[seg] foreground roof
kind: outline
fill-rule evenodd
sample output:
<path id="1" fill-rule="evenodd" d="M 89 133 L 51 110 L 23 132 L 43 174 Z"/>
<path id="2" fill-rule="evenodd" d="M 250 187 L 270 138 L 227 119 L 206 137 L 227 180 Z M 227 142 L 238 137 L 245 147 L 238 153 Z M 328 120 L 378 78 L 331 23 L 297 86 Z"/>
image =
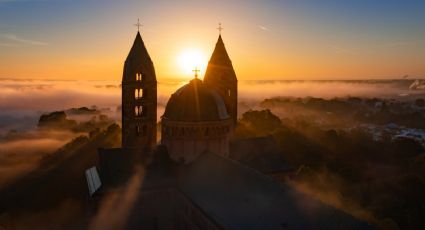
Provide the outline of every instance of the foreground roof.
<path id="1" fill-rule="evenodd" d="M 270 173 L 289 172 L 294 170 L 292 166 L 289 165 L 283 157 L 284 155 L 275 141 L 271 135 L 266 137 L 259 137 L 242 139 L 234 140 L 230 142 L 230 153 L 229 157 L 234 160 L 238 161 L 263 173 Z"/>
<path id="2" fill-rule="evenodd" d="M 181 170 L 179 178 L 179 186 L 182 192 L 201 208 L 207 215 L 225 229 L 327 229 L 375 229 L 367 223 L 360 221 L 345 213 L 311 198 L 283 184 L 274 181 L 270 178 L 250 168 L 233 161 L 211 153 L 206 153 L 198 158 L 196 162 Z"/>
<path id="3" fill-rule="evenodd" d="M 188 212 L 187 207 L 196 207 L 204 217 L 220 229 L 245 229 L 280 230 L 285 229 L 362 230 L 376 229 L 374 227 L 343 212 L 310 197 L 286 185 L 276 181 L 254 169 L 224 157 L 207 152 L 198 157 L 196 161 L 187 165 L 179 165 L 170 160 L 166 149 L 162 147 L 153 162 L 146 169 L 146 173 L 136 199 L 126 224 L 127 230 L 156 225 L 160 219 L 164 225 L 172 227 L 175 222 L 175 218 L 181 218 L 180 213 Z M 114 149 L 107 152 L 115 156 L 129 151 L 125 149 Z M 184 199 L 192 205 L 181 205 L 180 198 Z M 158 220 L 152 213 L 159 213 Z"/>

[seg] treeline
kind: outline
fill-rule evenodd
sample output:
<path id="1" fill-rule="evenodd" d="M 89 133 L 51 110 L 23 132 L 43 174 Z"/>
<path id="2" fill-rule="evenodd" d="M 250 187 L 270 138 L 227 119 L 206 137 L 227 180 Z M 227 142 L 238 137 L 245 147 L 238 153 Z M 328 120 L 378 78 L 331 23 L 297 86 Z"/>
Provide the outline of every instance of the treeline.
<path id="1" fill-rule="evenodd" d="M 290 117 L 308 116 L 316 120 L 320 120 L 326 123 L 330 123 L 333 125 L 346 122 L 352 123 L 357 122 L 384 125 L 391 123 L 395 123 L 401 125 L 412 128 L 425 128 L 425 104 L 424 99 L 420 98 L 408 101 L 399 101 L 394 99 L 362 98 L 354 97 L 327 99 L 310 97 L 306 98 L 279 98 L 264 99 L 260 104 L 261 107 L 274 111 L 281 117 Z"/>
<path id="2" fill-rule="evenodd" d="M 402 229 L 425 229 L 425 181 L 425 151 L 420 144 L 410 139 L 394 139 L 387 137 L 377 141 L 369 134 L 359 129 L 344 131 L 331 129 L 325 130 L 318 126 L 312 121 L 294 118 L 282 120 L 268 110 L 246 112 L 239 121 L 236 132 L 236 138 L 242 138 L 267 135 L 272 135 L 280 147 L 287 161 L 298 170 L 292 178 L 293 183 L 308 192 L 327 202 L 339 207 L 355 215 L 373 222 L 384 229 L 389 229 L 398 226 Z"/>
<path id="3" fill-rule="evenodd" d="M 37 126 L 42 129 L 57 129 L 70 131 L 75 132 L 89 132 L 96 128 L 104 128 L 110 125 L 115 122 L 114 120 L 109 118 L 107 115 L 101 114 L 101 112 L 95 109 L 91 109 L 84 107 L 79 108 L 74 108 L 67 111 L 57 111 L 41 115 L 38 122 Z M 86 117 L 85 121 L 81 121 L 79 122 L 73 119 L 69 119 L 67 113 L 72 114 L 70 115 L 84 116 Z"/>

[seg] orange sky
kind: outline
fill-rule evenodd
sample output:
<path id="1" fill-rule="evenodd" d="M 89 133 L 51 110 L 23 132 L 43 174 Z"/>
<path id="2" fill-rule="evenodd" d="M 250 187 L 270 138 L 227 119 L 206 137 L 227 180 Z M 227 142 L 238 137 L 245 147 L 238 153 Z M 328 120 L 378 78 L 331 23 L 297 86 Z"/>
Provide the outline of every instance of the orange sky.
<path id="1" fill-rule="evenodd" d="M 425 77 L 425 38 L 425 33 L 421 26 L 418 6 L 398 7 L 398 11 L 380 6 L 359 4 L 346 9 L 344 5 L 330 4 L 326 5 L 277 3 L 272 1 L 237 1 L 230 3 L 223 1 L 198 2 L 187 0 L 191 5 L 161 0 L 156 3 L 139 3 L 132 1 L 112 2 L 68 2 L 36 1 L 32 2 L 8 1 L 0 4 L 0 78 L 82 79 L 93 80 L 120 80 L 124 61 L 138 29 L 133 26 L 139 16 L 144 25 L 140 31 L 155 65 L 158 79 L 189 78 L 193 76 L 179 68 L 178 57 L 185 50 L 194 48 L 209 58 L 218 36 L 217 26 L 219 21 L 223 22 L 223 38 L 240 80 L 255 79 L 343 79 L 398 78 L 407 74 L 416 77 Z M 27 21 L 20 18 L 24 15 L 34 16 Z"/>

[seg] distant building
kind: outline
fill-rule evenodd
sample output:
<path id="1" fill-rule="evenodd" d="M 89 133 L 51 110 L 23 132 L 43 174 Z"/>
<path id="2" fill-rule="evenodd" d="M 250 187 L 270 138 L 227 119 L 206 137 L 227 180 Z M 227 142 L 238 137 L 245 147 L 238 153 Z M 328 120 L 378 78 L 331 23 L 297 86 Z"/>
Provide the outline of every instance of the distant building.
<path id="1" fill-rule="evenodd" d="M 369 224 L 311 198 L 273 179 L 265 174 L 291 170 L 278 151 L 275 142 L 269 137 L 230 141 L 237 119 L 237 78 L 220 35 L 206 72 L 203 82 L 196 77 L 172 95 L 162 116 L 161 145 L 156 146 L 156 102 L 157 85 L 154 67 L 139 32 L 136 38 L 125 64 L 123 79 L 123 104 L 122 149 L 99 149 L 100 181 L 97 180 L 95 168 L 88 171 L 90 192 L 97 196 L 110 189 L 121 190 L 133 172 L 133 166 L 138 165 L 145 169 L 137 197 L 122 228 L 129 229 L 315 229 L 373 229 Z M 101 185 L 100 190 L 93 191 Z"/>

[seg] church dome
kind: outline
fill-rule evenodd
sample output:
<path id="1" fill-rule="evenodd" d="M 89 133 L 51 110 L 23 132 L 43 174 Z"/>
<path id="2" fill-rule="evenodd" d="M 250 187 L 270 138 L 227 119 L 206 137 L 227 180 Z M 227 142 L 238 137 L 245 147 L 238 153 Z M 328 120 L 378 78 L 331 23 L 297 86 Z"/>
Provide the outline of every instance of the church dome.
<path id="1" fill-rule="evenodd" d="M 172 95 L 167 104 L 163 117 L 168 120 L 192 122 L 207 121 L 216 121 L 225 120 L 230 118 L 227 112 L 225 104 L 220 95 L 215 91 L 209 88 L 199 79 L 195 78 L 179 89 Z"/>

